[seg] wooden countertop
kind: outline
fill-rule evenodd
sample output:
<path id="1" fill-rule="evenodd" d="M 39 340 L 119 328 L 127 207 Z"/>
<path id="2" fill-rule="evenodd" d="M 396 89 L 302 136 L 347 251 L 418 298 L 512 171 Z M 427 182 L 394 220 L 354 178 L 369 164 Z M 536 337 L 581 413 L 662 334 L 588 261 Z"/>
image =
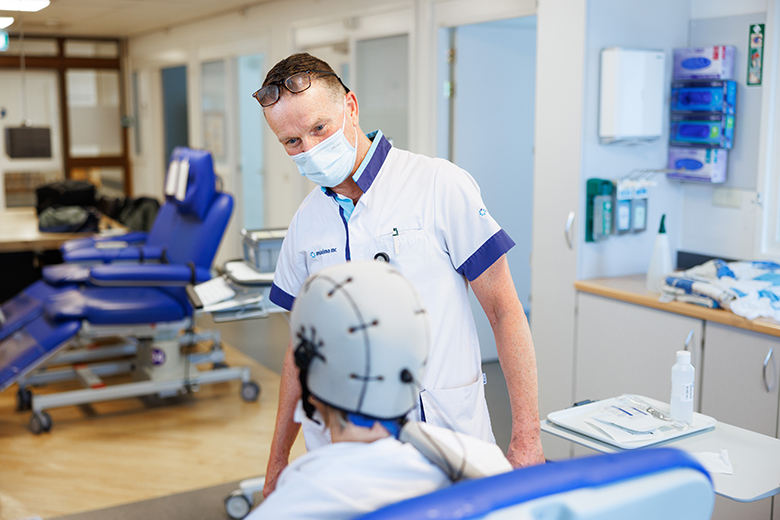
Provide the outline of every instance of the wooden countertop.
<path id="1" fill-rule="evenodd" d="M 575 288 L 579 291 L 652 308 L 731 326 L 780 337 L 780 324 L 771 320 L 761 318 L 754 320 L 748 320 L 733 313 L 722 309 L 710 309 L 697 305 L 675 301 L 668 303 L 662 303 L 658 301 L 658 294 L 648 293 L 645 287 L 645 274 L 618 277 L 575 281 Z"/>
<path id="2" fill-rule="evenodd" d="M 34 207 L 22 207 L 20 208 L 8 208 L 0 213 L 0 253 L 58 249 L 64 242 L 76 238 L 92 236 L 94 233 L 43 233 L 39 231 L 37 214 Z M 101 228 L 107 227 L 108 222 L 107 217 L 101 217 Z M 111 220 L 110 227 L 123 226 Z"/>

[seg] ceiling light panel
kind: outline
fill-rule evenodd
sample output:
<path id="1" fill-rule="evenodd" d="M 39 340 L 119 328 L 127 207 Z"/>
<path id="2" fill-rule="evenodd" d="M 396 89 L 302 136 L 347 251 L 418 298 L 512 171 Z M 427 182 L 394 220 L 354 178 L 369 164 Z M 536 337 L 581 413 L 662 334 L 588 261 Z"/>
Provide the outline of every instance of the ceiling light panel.
<path id="1" fill-rule="evenodd" d="M 50 5 L 50 0 L 0 0 L 0 11 L 13 11 L 36 12 Z"/>

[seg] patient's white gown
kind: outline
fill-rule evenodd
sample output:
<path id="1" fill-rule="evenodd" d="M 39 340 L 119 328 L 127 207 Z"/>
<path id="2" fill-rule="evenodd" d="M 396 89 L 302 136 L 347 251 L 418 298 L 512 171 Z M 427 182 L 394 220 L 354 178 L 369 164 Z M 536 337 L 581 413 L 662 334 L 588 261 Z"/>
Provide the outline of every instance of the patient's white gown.
<path id="1" fill-rule="evenodd" d="M 450 484 L 450 480 L 443 471 L 429 461 L 412 446 L 390 437 L 369 443 L 351 442 L 341 442 L 328 445 L 309 452 L 292 462 L 281 474 L 275 491 L 247 516 L 247 520 L 272 519 L 349 519 L 405 499 L 429 493 Z"/>

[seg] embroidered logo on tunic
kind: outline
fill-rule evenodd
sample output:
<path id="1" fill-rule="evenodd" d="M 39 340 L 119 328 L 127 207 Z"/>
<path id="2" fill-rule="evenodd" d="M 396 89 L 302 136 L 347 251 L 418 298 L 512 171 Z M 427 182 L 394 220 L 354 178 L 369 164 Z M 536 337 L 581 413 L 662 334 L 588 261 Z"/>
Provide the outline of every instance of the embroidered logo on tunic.
<path id="1" fill-rule="evenodd" d="M 485 216 L 486 214 L 487 213 L 485 208 L 481 208 L 479 211 L 479 215 L 481 216 Z"/>
<path id="2" fill-rule="evenodd" d="M 319 256 L 332 253 L 336 253 L 337 252 L 337 248 L 331 248 L 329 249 L 325 249 L 314 252 L 310 252 L 310 256 L 313 260 L 314 259 Z"/>

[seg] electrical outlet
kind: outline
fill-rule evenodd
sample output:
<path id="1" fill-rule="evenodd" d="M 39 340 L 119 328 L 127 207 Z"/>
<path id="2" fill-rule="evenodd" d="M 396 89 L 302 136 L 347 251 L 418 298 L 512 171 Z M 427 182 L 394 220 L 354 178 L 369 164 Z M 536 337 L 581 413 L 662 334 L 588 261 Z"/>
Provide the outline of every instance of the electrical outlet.
<path id="1" fill-rule="evenodd" d="M 742 205 L 742 191 L 737 189 L 727 188 L 713 188 L 713 206 L 726 207 L 739 209 Z"/>

